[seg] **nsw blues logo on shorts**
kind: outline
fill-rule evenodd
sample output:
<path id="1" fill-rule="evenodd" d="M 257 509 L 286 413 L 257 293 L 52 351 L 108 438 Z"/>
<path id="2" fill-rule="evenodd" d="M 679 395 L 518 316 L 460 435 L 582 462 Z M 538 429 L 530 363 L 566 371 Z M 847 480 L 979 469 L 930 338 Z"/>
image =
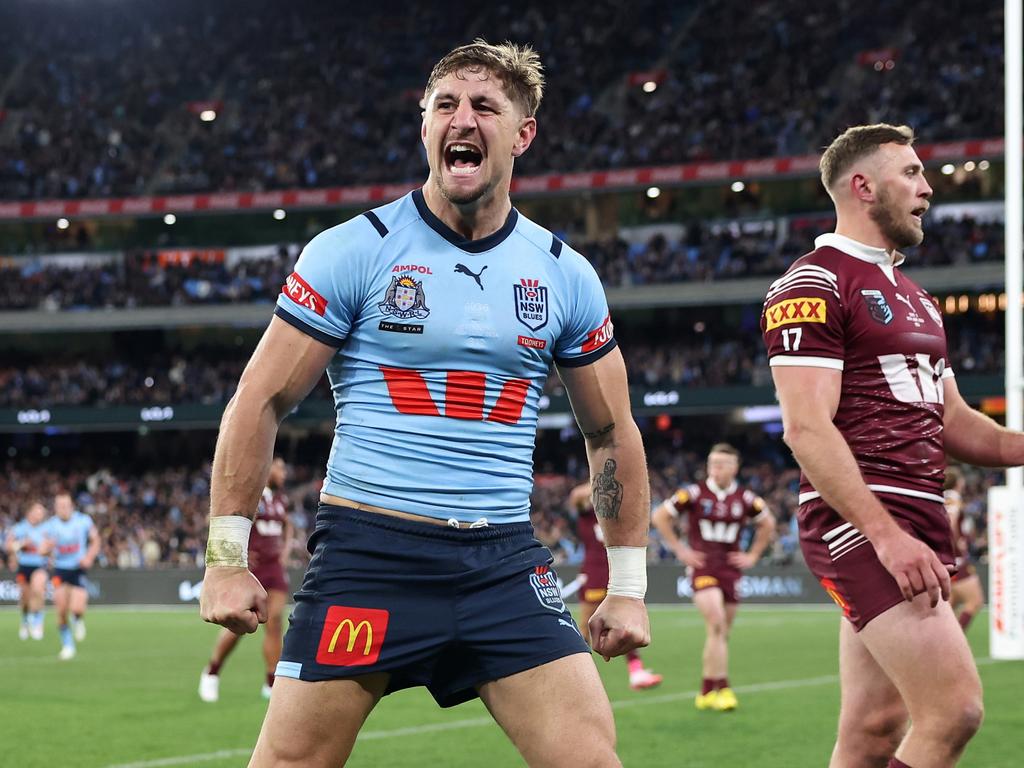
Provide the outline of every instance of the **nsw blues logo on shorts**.
<path id="1" fill-rule="evenodd" d="M 557 580 L 556 574 L 546 566 L 537 566 L 529 576 L 529 581 L 540 603 L 546 608 L 562 614 L 566 609 Z"/>

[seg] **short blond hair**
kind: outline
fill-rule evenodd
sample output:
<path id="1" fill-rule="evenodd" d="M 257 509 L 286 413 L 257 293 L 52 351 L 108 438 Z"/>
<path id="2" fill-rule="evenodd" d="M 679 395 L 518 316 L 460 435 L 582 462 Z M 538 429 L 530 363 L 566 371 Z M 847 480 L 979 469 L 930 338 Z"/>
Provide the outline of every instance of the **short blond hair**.
<path id="1" fill-rule="evenodd" d="M 530 46 L 511 43 L 491 44 L 480 37 L 471 43 L 453 49 L 436 64 L 430 74 L 425 89 L 425 100 L 429 98 L 439 81 L 451 73 L 466 70 L 473 72 L 487 70 L 501 80 L 504 94 L 529 117 L 535 116 L 542 100 L 545 81 L 539 54 Z"/>
<path id="2" fill-rule="evenodd" d="M 912 129 L 905 125 L 895 126 L 890 124 L 881 123 L 869 125 L 855 126 L 848 129 L 834 140 L 825 150 L 820 160 L 819 165 L 823 185 L 830 193 L 841 176 L 852 167 L 855 162 L 874 153 L 882 144 L 893 143 L 904 145 L 912 145 L 915 137 Z"/>
<path id="3" fill-rule="evenodd" d="M 712 446 L 709 451 L 709 455 L 713 453 L 719 453 L 734 456 L 738 461 L 740 458 L 740 452 L 735 447 L 728 443 L 724 442 L 719 442 Z"/>

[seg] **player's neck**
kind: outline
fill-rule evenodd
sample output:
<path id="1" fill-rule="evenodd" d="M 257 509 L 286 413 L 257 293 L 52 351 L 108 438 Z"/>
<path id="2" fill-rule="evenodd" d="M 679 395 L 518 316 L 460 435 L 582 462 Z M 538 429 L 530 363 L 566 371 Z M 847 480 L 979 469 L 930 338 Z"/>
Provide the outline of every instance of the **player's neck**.
<path id="1" fill-rule="evenodd" d="M 876 224 L 869 219 L 864 221 L 838 216 L 835 234 L 845 237 L 867 246 L 884 249 L 888 252 L 893 263 L 900 257 L 896 248 L 882 233 Z"/>
<path id="2" fill-rule="evenodd" d="M 448 227 L 461 236 L 469 240 L 479 240 L 497 232 L 505 224 L 512 206 L 508 193 L 508 186 L 504 185 L 470 205 L 462 206 L 454 204 L 442 194 L 434 181 L 429 179 L 423 188 L 424 199 L 431 212 Z"/>

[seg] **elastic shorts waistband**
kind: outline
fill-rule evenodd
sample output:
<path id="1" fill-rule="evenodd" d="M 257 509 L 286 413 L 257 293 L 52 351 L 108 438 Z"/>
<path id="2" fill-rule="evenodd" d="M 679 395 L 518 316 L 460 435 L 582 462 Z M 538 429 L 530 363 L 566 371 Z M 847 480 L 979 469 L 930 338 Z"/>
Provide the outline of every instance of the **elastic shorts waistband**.
<path id="1" fill-rule="evenodd" d="M 421 537 L 456 542 L 473 542 L 492 541 L 527 535 L 532 537 L 534 532 L 532 524 L 528 522 L 499 524 L 491 524 L 477 528 L 456 528 L 394 517 L 384 514 L 321 502 L 319 506 L 316 521 L 317 528 L 323 523 L 329 524 L 343 521 L 356 523 L 388 531 L 404 533 Z"/>

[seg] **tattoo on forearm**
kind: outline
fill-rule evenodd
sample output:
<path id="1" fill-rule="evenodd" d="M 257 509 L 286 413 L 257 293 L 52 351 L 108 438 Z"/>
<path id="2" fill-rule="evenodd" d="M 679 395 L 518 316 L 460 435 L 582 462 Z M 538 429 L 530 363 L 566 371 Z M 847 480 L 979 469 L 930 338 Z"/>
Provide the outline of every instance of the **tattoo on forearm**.
<path id="1" fill-rule="evenodd" d="M 595 475 L 592 480 L 592 497 L 596 515 L 600 518 L 607 519 L 618 519 L 623 495 L 623 485 L 614 477 L 618 465 L 614 459 L 607 459 L 601 474 Z"/>
<path id="2" fill-rule="evenodd" d="M 590 439 L 601 437 L 613 431 L 616 423 L 612 422 L 607 425 L 593 432 L 583 432 L 585 438 Z"/>

